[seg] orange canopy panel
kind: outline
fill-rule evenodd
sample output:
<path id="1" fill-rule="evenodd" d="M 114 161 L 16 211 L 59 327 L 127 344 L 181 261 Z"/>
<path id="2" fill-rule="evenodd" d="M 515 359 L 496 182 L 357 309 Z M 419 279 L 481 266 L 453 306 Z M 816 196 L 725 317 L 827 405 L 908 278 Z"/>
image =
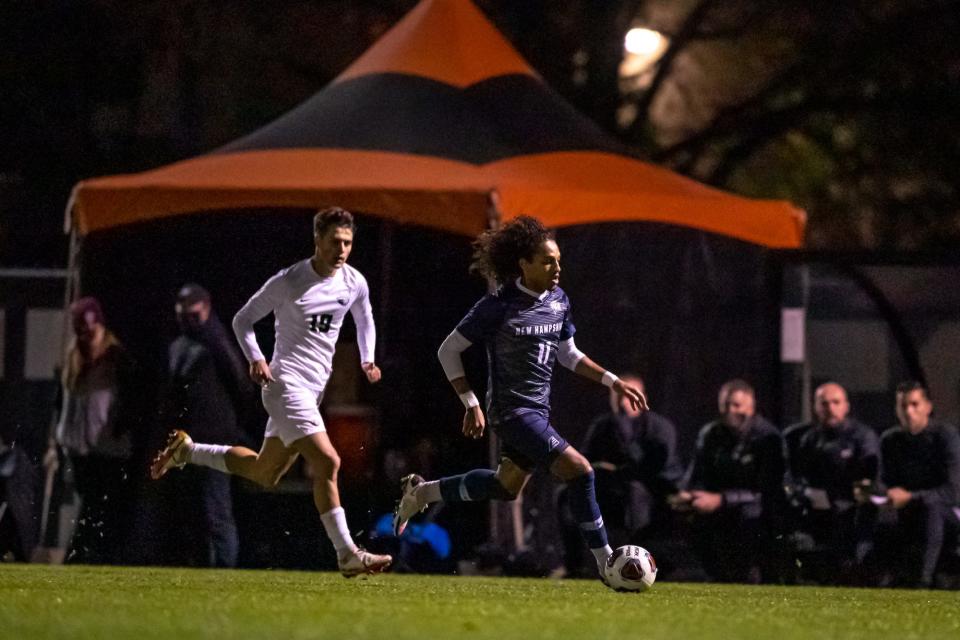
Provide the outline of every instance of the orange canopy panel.
<path id="1" fill-rule="evenodd" d="M 260 151 L 203 156 L 139 174 L 106 177 L 83 181 L 74 188 L 73 216 L 79 233 L 85 234 L 122 225 L 193 212 L 259 207 L 318 207 L 333 203 L 360 211 L 374 212 L 402 223 L 418 224 L 467 235 L 477 234 L 487 226 L 488 192 L 476 166 L 443 159 L 382 152 L 316 149 Z"/>
<path id="2" fill-rule="evenodd" d="M 495 184 L 504 218 L 525 214 L 535 215 L 552 227 L 601 222 L 651 221 L 692 227 L 774 248 L 796 248 L 802 245 L 806 214 L 787 202 L 750 199 L 729 194 L 655 166 L 617 155 L 587 152 L 556 153 L 506 159 L 485 167 L 485 172 Z"/>

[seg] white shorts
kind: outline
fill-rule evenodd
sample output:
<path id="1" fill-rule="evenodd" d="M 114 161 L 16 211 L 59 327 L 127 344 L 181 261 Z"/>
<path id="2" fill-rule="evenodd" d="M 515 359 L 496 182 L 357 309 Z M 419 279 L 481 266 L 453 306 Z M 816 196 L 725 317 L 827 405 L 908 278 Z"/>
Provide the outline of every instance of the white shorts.
<path id="1" fill-rule="evenodd" d="M 266 426 L 264 438 L 279 437 L 287 448 L 295 441 L 318 432 L 326 431 L 319 409 L 320 394 L 305 388 L 296 386 L 279 379 L 263 388 L 261 393 L 263 405 L 269 416 Z"/>

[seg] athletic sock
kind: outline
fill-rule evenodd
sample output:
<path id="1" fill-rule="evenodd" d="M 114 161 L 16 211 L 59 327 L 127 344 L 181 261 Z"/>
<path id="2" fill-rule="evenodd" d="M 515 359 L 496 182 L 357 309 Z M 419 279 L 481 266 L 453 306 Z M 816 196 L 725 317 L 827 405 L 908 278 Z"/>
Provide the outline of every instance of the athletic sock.
<path id="1" fill-rule="evenodd" d="M 339 559 L 347 555 L 356 551 L 358 547 L 353 541 L 348 528 L 344 509 L 341 507 L 335 507 L 329 511 L 320 515 L 321 520 L 327 535 L 331 541 L 337 553 Z"/>
<path id="2" fill-rule="evenodd" d="M 188 462 L 197 465 L 205 466 L 225 473 L 229 473 L 226 463 L 226 454 L 232 447 L 225 445 L 215 445 L 195 443 L 190 448 L 187 458 Z"/>
<path id="3" fill-rule="evenodd" d="M 464 474 L 443 478 L 438 481 L 440 494 L 443 501 L 448 503 L 453 502 L 496 500 L 511 500 L 516 497 L 511 494 L 501 485 L 494 472 L 488 469 L 475 469 Z"/>
<path id="4" fill-rule="evenodd" d="M 592 471 L 568 482 L 568 492 L 570 509 L 577 523 L 581 534 L 599 563 L 603 554 L 603 561 L 610 552 L 607 535 L 596 499 L 595 492 L 595 477 Z"/>

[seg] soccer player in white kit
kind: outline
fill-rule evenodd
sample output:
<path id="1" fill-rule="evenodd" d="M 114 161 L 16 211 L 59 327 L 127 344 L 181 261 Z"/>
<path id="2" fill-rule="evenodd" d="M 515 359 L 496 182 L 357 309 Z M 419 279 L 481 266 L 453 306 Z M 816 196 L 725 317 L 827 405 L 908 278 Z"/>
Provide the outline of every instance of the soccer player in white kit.
<path id="1" fill-rule="evenodd" d="M 194 443 L 185 431 L 174 431 L 164 449 L 157 455 L 150 469 L 155 480 L 172 468 L 192 463 L 239 475 L 267 487 L 274 487 L 300 454 L 314 469 L 314 501 L 326 532 L 337 552 L 339 569 L 345 577 L 381 572 L 390 566 L 393 557 L 370 553 L 353 543 L 339 497 L 337 478 L 340 461 L 317 408 L 330 374 L 336 341 L 348 309 L 355 319 L 363 371 L 371 384 L 380 380 L 381 372 L 374 362 L 375 332 L 367 282 L 361 273 L 345 263 L 352 249 L 354 222 L 351 213 L 335 206 L 319 211 L 314 218 L 315 254 L 273 275 L 234 317 L 233 329 L 248 360 L 250 377 L 262 388 L 262 402 L 269 416 L 260 453 L 244 447 Z M 276 341 L 273 358 L 269 366 L 257 343 L 252 325 L 272 311 L 275 316 Z"/>

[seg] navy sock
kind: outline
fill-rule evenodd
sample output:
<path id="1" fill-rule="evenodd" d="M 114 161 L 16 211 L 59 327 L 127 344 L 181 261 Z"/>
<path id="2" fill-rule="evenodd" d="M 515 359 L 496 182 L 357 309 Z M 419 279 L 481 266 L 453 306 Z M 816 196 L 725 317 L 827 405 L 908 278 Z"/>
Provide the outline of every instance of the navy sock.
<path id="1" fill-rule="evenodd" d="M 570 508 L 581 534 L 590 548 L 595 549 L 607 546 L 608 540 L 606 532 L 595 494 L 595 477 L 593 471 L 568 481 L 568 494 Z"/>
<path id="2" fill-rule="evenodd" d="M 448 503 L 452 502 L 498 500 L 511 500 L 515 497 L 506 490 L 497 479 L 494 472 L 488 469 L 476 469 L 463 474 L 439 479 L 440 491 L 443 501 Z"/>

